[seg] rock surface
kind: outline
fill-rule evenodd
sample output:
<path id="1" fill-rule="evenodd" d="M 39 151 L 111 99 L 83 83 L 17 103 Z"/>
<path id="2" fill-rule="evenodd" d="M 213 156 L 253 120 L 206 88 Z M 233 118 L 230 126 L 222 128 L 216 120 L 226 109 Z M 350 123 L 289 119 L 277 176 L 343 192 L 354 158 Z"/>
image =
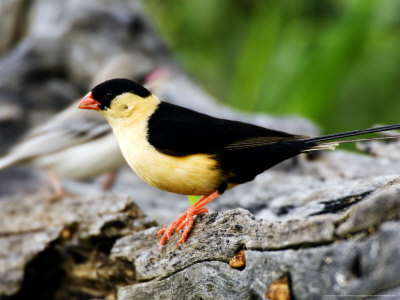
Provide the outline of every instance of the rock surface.
<path id="1" fill-rule="evenodd" d="M 64 198 L 52 204 L 46 204 L 44 196 L 40 194 L 17 197 L 11 200 L 0 202 L 3 217 L 0 223 L 0 293 L 4 299 L 17 299 L 29 294 L 38 299 L 66 299 L 73 296 L 79 299 L 102 298 L 115 299 L 264 299 L 269 287 L 278 279 L 288 275 L 290 294 L 297 299 L 317 299 L 322 297 L 337 299 L 341 297 L 359 298 L 363 295 L 393 295 L 386 291 L 400 286 L 400 176 L 380 176 L 362 180 L 347 180 L 360 188 L 346 194 L 341 184 L 332 185 L 331 189 L 343 194 L 340 199 L 324 195 L 323 205 L 319 204 L 321 210 L 316 213 L 312 208 L 307 215 L 292 216 L 282 220 L 260 219 L 243 208 L 211 213 L 199 216 L 186 244 L 176 248 L 178 238 L 175 233 L 170 242 L 160 252 L 157 247 L 156 234 L 159 228 L 154 221 L 149 220 L 129 197 L 112 195 Z M 298 207 L 319 201 L 313 195 L 323 188 L 317 181 L 310 185 L 305 182 L 304 189 L 309 191 L 311 195 L 306 202 L 299 194 Z M 233 268 L 229 261 L 244 248 L 245 263 L 242 267 Z M 296 197 L 295 193 L 281 196 L 283 200 Z M 267 199 L 259 199 L 261 203 L 268 204 Z M 287 185 L 278 180 L 276 185 Z M 49 278 L 39 274 L 52 274 Z"/>
<path id="2" fill-rule="evenodd" d="M 121 276 L 121 282 L 130 282 L 135 276 L 134 266 L 127 266 L 123 263 L 110 262 L 108 255 L 113 243 L 118 237 L 156 225 L 147 219 L 142 212 L 128 196 L 116 196 L 64 198 L 54 203 L 48 203 L 46 194 L 35 194 L 22 196 L 6 201 L 0 202 L 0 210 L 2 214 L 0 225 L 0 296 L 10 296 L 14 299 L 26 299 L 30 295 L 29 299 L 70 299 L 74 293 L 79 293 L 85 299 L 95 296 L 103 297 L 112 292 L 114 287 L 110 285 L 114 277 Z"/>
<path id="3" fill-rule="evenodd" d="M 154 236 L 157 230 L 152 228 L 118 240 L 111 251 L 111 258 L 128 260 L 135 264 L 139 284 L 123 287 L 118 290 L 118 296 L 122 299 L 195 299 L 244 299 L 263 298 L 272 282 L 288 273 L 291 280 L 291 294 L 297 299 L 316 299 L 322 297 L 340 298 L 341 296 L 359 298 L 355 295 L 370 295 L 379 294 L 383 290 L 400 285 L 399 263 L 400 253 L 400 199 L 400 178 L 396 177 L 371 193 L 359 202 L 337 213 L 325 213 L 321 215 L 283 221 L 268 221 L 256 218 L 246 210 L 236 209 L 225 212 L 204 215 L 196 220 L 196 225 L 186 245 L 175 249 L 176 236 L 161 254 L 154 243 Z M 228 262 L 241 249 L 246 249 L 245 253 L 246 265 L 240 270 L 232 268 Z"/>

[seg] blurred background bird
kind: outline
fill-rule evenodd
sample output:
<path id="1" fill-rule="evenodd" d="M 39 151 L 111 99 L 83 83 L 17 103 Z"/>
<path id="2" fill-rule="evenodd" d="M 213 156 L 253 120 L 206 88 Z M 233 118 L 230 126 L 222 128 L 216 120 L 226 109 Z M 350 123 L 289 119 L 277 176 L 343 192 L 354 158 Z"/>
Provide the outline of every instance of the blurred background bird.
<path id="1" fill-rule="evenodd" d="M 108 189 L 112 184 L 115 172 L 125 163 L 117 143 L 107 122 L 101 116 L 75 109 L 79 101 L 74 103 L 41 125 L 29 131 L 23 139 L 10 150 L 8 154 L 0 159 L 0 170 L 21 163 L 28 163 L 47 171 L 53 191 L 52 200 L 67 194 L 63 188 L 58 177 L 76 180 L 82 180 L 94 178 L 105 173 L 110 172 L 103 185 L 103 189 Z M 143 82 L 148 74 L 155 68 L 154 63 L 151 59 L 142 54 L 131 55 L 127 54 L 120 54 L 108 61 L 102 69 L 98 72 L 93 80 L 93 84 L 97 84 L 105 80 L 116 77 L 126 77 Z"/>

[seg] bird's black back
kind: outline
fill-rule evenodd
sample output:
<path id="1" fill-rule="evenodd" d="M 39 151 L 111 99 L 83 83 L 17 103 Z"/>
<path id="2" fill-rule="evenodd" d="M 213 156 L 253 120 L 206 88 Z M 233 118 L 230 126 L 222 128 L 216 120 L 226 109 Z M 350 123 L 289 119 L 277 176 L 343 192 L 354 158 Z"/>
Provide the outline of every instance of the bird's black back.
<path id="1" fill-rule="evenodd" d="M 149 120 L 148 127 L 148 137 L 149 143 L 162 153 L 175 156 L 183 156 L 202 153 L 215 157 L 222 172 L 229 175 L 229 183 L 242 183 L 252 180 L 255 176 L 276 164 L 301 152 L 304 148 L 304 143 L 296 141 L 302 137 L 279 131 L 272 130 L 246 123 L 216 118 L 168 103 L 162 102 Z"/>

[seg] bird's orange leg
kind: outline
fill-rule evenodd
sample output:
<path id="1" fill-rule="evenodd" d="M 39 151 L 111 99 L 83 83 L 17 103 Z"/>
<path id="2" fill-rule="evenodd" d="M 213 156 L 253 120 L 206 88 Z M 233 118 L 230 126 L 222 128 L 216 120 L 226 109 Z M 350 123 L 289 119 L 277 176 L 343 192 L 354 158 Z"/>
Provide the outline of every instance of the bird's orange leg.
<path id="1" fill-rule="evenodd" d="M 208 212 L 208 209 L 204 206 L 221 195 L 218 191 L 216 191 L 206 196 L 204 196 L 185 212 L 167 227 L 162 229 L 157 233 L 157 237 L 161 237 L 159 244 L 160 251 L 162 246 L 166 243 L 167 239 L 170 239 L 171 234 L 175 231 L 179 232 L 181 229 L 186 228 L 182 234 L 181 239 L 177 243 L 177 245 L 186 241 L 187 237 L 190 232 L 193 225 L 193 216 Z"/>

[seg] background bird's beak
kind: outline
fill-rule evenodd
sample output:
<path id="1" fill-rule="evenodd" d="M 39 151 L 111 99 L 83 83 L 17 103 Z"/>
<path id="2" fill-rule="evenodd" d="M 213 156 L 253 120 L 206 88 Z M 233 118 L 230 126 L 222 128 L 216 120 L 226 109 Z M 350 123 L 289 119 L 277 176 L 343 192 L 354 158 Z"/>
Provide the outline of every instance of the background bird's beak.
<path id="1" fill-rule="evenodd" d="M 101 103 L 92 98 L 92 94 L 90 91 L 80 102 L 78 106 L 78 108 L 83 109 L 100 110 Z"/>

